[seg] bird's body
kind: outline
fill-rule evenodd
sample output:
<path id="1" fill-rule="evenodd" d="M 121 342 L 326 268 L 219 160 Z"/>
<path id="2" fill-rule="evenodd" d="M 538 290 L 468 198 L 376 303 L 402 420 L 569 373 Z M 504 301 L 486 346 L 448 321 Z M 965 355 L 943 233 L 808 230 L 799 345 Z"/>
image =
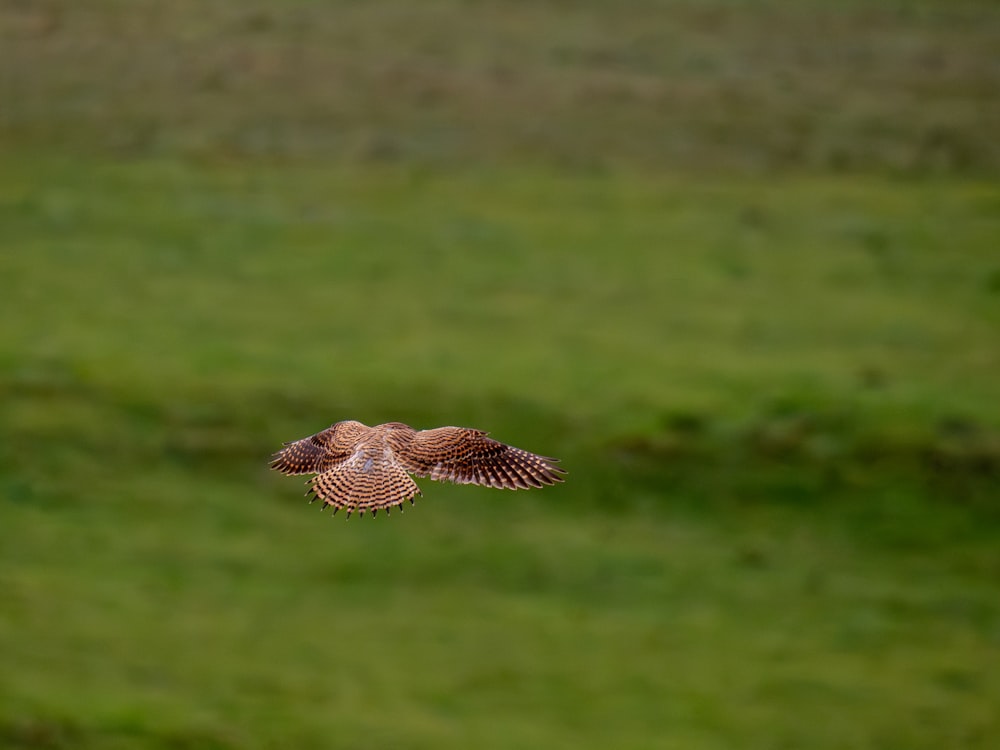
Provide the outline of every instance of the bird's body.
<path id="1" fill-rule="evenodd" d="M 351 420 L 339 422 L 312 436 L 288 443 L 273 458 L 271 468 L 286 474 L 317 474 L 310 482 L 311 502 L 317 498 L 336 509 L 345 509 L 347 513 L 386 510 L 422 494 L 410 474 L 435 480 L 511 489 L 527 489 L 561 482 L 564 471 L 556 466 L 557 460 L 537 455 L 490 439 L 485 432 L 469 428 L 449 427 L 418 431 L 403 423 L 392 422 L 372 427 Z"/>

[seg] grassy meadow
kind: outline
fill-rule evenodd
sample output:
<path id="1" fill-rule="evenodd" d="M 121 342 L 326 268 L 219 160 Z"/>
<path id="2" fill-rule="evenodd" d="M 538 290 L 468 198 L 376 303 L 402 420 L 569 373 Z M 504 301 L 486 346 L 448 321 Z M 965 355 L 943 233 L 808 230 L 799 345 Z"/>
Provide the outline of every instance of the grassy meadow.
<path id="1" fill-rule="evenodd" d="M 0 656 L 0 748 L 50 748 L 611 748 L 993 748 L 1000 733 L 1000 115 L 1000 8 L 991 2 L 726 0 L 603 2 L 141 2 L 0 2 Z M 565 485 L 517 493 L 420 481 L 424 496 L 400 515 L 344 519 L 306 504 L 302 482 L 267 470 L 272 451 L 344 418 L 483 427 L 498 439 L 563 460 Z"/>

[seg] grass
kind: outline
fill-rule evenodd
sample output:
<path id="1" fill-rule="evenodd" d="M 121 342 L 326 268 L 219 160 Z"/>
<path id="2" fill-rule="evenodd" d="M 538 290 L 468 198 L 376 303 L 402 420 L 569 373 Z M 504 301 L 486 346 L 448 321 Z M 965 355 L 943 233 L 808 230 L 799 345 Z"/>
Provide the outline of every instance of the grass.
<path id="1" fill-rule="evenodd" d="M 1000 225 L 987 42 L 998 20 L 991 4 L 794 4 L 644 3 L 634 16 L 586 2 L 563 8 L 477 3 L 404 6 L 206 4 L 202 11 L 134 3 L 11 5 L 0 11 L 0 59 L 19 63 L 0 120 L 0 541 L 0 746 L 16 748 L 518 747 L 989 748 L 999 732 L 1000 667 L 1000 391 Z M 500 439 L 564 459 L 568 483 L 530 494 L 423 483 L 424 497 L 399 517 L 334 520 L 304 502 L 301 483 L 266 470 L 275 447 L 341 419 L 483 426 Z M 705 111 L 663 113 L 655 97 L 699 84 L 702 102 L 723 102 L 746 49 L 765 67 L 740 79 L 764 109 L 730 108 L 722 130 L 704 129 Z M 971 160 L 917 156 L 926 123 L 947 113 L 953 144 Z M 792 112 L 811 122 L 798 149 L 776 152 Z M 865 105 L 879 123 L 896 106 L 890 146 L 858 124 Z M 614 84 L 636 96 L 579 100 L 576 93 Z M 526 139 L 527 114 L 535 114 L 560 138 Z M 325 99 L 343 65 L 357 86 Z M 830 32 L 807 45 L 801 31 L 821 22 Z M 821 126 L 820 101 L 840 117 Z M 833 157 L 833 144 L 850 144 L 846 162 Z M 462 137 L 433 137 L 452 122 Z M 89 68 L 66 64 L 87 49 Z"/>
<path id="2" fill-rule="evenodd" d="M 994 134 L 1000 127 L 994 44 L 1000 13 L 990 0 L 840 3 L 772 0 L 750 3 L 725 0 L 633 1 L 621 13 L 599 0 L 545 4 L 460 1 L 354 3 L 182 1 L 169 5 L 104 0 L 84 7 L 62 0 L 8 4 L 1 17 L 0 68 L 31 73 L 6 77 L 7 97 L 18 104 L 0 110 L 0 133 L 23 143 L 132 157 L 163 154 L 200 158 L 315 160 L 453 168 L 471 162 L 499 165 L 527 161 L 578 171 L 638 169 L 758 173 L 792 169 L 907 174 L 996 174 L 1000 157 Z"/>

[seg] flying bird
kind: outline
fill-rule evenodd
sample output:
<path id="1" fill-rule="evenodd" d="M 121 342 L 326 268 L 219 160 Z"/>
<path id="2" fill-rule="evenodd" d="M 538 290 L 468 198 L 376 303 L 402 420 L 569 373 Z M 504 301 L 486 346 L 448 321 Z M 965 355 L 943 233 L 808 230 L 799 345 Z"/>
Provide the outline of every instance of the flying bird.
<path id="1" fill-rule="evenodd" d="M 418 431 L 404 423 L 392 422 L 371 427 L 356 421 L 340 421 L 314 435 L 288 443 L 272 457 L 271 468 L 287 475 L 316 474 L 309 482 L 310 503 L 318 498 L 336 511 L 343 508 L 348 513 L 387 510 L 422 494 L 410 475 L 461 484 L 473 484 L 506 489 L 529 489 L 562 482 L 565 471 L 557 466 L 558 460 L 541 456 L 495 441 L 482 430 L 450 426 Z"/>

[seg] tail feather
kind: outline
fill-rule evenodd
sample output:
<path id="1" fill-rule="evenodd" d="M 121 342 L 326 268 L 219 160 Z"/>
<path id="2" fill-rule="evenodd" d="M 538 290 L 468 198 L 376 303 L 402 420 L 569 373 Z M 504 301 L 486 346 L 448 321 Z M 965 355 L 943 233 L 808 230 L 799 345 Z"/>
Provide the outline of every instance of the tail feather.
<path id="1" fill-rule="evenodd" d="M 414 497 L 421 494 L 417 485 L 403 469 L 397 466 L 387 466 L 378 471 L 365 471 L 357 462 L 346 462 L 311 479 L 310 494 L 336 510 L 343 509 L 349 514 L 357 511 L 363 514 L 370 510 L 373 515 L 380 509 L 388 509 L 409 500 L 413 502 Z"/>

